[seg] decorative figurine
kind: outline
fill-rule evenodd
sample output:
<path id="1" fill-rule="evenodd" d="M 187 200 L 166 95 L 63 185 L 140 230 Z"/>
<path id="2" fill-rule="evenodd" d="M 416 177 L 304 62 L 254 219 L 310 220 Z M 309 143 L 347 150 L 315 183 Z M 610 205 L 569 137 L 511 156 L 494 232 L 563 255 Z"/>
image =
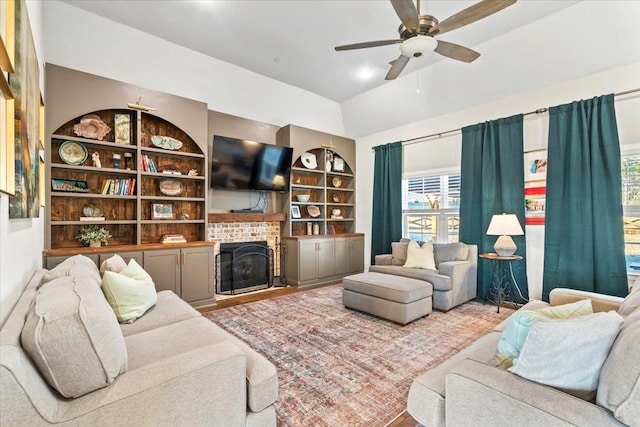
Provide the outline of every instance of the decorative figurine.
<path id="1" fill-rule="evenodd" d="M 99 152 L 95 152 L 92 154 L 92 158 L 93 166 L 97 168 L 101 168 L 101 162 L 99 156 Z"/>
<path id="2" fill-rule="evenodd" d="M 198 172 L 197 169 L 193 168 L 195 169 L 190 169 L 188 172 L 188 176 L 198 176 Z"/>

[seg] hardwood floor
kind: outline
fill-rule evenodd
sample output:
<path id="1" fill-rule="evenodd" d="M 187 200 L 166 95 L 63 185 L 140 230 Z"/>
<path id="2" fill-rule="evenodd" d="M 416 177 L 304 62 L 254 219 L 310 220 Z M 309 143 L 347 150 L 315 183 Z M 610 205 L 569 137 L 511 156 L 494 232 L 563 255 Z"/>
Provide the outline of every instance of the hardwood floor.
<path id="1" fill-rule="evenodd" d="M 405 411 L 404 412 L 384 427 L 416 427 L 419 423 L 414 419 Z"/>
<path id="2" fill-rule="evenodd" d="M 329 286 L 341 282 L 337 282 L 326 284 L 301 288 L 290 286 L 279 288 L 274 288 L 267 291 L 259 292 L 254 292 L 227 297 L 218 300 L 215 305 L 205 306 L 196 309 L 202 313 L 247 303 L 268 299 L 305 291 L 320 287 Z M 419 424 L 405 411 L 400 415 L 384 427 L 415 427 Z"/>

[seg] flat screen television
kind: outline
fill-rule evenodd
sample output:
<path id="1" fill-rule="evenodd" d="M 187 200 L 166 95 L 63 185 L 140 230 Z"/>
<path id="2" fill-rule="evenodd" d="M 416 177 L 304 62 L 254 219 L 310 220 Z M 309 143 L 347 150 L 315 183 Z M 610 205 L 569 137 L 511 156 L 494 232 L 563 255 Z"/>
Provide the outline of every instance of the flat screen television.
<path id="1" fill-rule="evenodd" d="M 210 187 L 214 189 L 237 190 L 274 191 L 283 192 L 289 191 L 290 175 L 293 149 L 289 147 L 284 147 L 246 140 L 214 135 L 211 154 Z"/>

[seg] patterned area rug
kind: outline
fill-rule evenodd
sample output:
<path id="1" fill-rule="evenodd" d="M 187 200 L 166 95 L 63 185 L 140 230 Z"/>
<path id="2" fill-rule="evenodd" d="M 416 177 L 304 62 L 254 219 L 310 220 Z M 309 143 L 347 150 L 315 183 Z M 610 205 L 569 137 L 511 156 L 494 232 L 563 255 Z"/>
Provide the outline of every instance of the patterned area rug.
<path id="1" fill-rule="evenodd" d="M 446 313 L 435 312 L 404 327 L 344 308 L 341 300 L 342 288 L 340 284 L 205 313 L 206 317 L 245 341 L 275 364 L 279 377 L 279 399 L 276 403 L 278 426 L 383 426 L 405 410 L 408 390 L 415 377 L 463 349 L 490 330 L 514 311 L 504 308 L 499 315 L 493 306 L 475 302 L 465 304 Z"/>

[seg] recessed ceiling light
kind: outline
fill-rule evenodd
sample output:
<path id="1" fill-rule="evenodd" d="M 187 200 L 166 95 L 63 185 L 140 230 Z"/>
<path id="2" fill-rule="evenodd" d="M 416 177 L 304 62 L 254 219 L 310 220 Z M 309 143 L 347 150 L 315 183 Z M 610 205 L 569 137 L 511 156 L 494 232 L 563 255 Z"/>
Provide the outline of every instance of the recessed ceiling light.
<path id="1" fill-rule="evenodd" d="M 363 68 L 357 73 L 358 78 L 362 79 L 363 80 L 367 80 L 371 78 L 373 76 L 374 72 L 371 68 L 367 67 Z"/>
<path id="2" fill-rule="evenodd" d="M 273 62 L 278 63 L 280 62 L 280 58 L 276 57 L 274 59 L 273 57 Z"/>

